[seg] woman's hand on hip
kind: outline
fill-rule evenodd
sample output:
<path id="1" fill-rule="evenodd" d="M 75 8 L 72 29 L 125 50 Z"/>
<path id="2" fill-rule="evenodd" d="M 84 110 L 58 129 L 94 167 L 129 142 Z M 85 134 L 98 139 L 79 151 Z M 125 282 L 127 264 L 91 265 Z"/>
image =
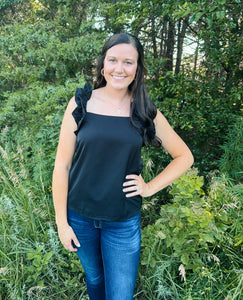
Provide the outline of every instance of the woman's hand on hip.
<path id="1" fill-rule="evenodd" d="M 126 197 L 132 197 L 137 195 L 141 195 L 143 197 L 148 197 L 152 195 L 149 189 L 149 184 L 144 181 L 140 173 L 140 175 L 131 174 L 126 176 L 127 181 L 123 183 L 123 192 L 126 193 Z"/>
<path id="2" fill-rule="evenodd" d="M 65 225 L 59 225 L 58 228 L 58 232 L 59 238 L 61 242 L 65 249 L 74 252 L 76 252 L 81 245 L 80 244 L 72 228 L 69 224 Z"/>

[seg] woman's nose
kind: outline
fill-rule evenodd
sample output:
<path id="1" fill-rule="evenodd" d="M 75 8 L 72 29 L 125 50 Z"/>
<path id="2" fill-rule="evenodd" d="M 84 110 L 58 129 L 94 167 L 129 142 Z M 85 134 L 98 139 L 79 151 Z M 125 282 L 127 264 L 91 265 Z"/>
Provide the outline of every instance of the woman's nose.
<path id="1" fill-rule="evenodd" d="M 122 73 L 123 71 L 123 67 L 122 63 L 117 62 L 119 63 L 116 64 L 116 69 L 115 69 L 117 73 Z"/>

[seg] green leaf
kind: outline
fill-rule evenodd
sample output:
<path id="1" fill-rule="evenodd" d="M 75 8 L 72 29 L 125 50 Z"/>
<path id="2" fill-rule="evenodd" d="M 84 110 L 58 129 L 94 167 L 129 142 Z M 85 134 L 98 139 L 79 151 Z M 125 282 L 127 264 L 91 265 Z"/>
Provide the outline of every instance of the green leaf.
<path id="1" fill-rule="evenodd" d="M 225 16 L 225 12 L 223 11 L 218 11 L 217 10 L 216 15 L 218 19 L 223 19 Z"/>
<path id="2" fill-rule="evenodd" d="M 189 258 L 188 254 L 183 254 L 181 257 L 181 261 L 184 265 L 188 265 L 189 263 Z"/>
<path id="3" fill-rule="evenodd" d="M 50 259 L 53 255 L 53 253 L 51 252 L 49 252 L 45 254 L 43 258 L 43 260 L 45 263 L 49 261 L 47 260 L 51 260 Z"/>
<path id="4" fill-rule="evenodd" d="M 190 20 L 192 22 L 198 22 L 198 20 L 206 13 L 204 12 L 198 12 L 195 14 L 193 14 Z"/>
<path id="5" fill-rule="evenodd" d="M 200 237 L 205 241 L 208 242 L 213 243 L 215 239 L 214 238 L 214 237 L 208 234 L 204 234 Z"/>
<path id="6" fill-rule="evenodd" d="M 41 246 L 39 246 L 36 250 L 37 253 L 43 252 L 42 251 L 44 247 L 43 245 Z"/>
<path id="7" fill-rule="evenodd" d="M 209 16 L 206 18 L 207 24 L 210 28 L 211 27 L 213 23 L 213 20 L 211 16 Z"/>

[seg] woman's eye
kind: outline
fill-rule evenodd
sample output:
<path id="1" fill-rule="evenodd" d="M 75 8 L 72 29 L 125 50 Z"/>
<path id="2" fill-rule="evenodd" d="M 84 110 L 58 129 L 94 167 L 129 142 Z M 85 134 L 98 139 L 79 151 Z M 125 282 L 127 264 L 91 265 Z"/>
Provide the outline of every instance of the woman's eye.
<path id="1" fill-rule="evenodd" d="M 115 62 L 115 59 L 109 59 L 109 62 Z"/>
<path id="2" fill-rule="evenodd" d="M 128 61 L 126 62 L 124 63 L 128 65 L 129 65 L 133 64 L 132 63 Z"/>

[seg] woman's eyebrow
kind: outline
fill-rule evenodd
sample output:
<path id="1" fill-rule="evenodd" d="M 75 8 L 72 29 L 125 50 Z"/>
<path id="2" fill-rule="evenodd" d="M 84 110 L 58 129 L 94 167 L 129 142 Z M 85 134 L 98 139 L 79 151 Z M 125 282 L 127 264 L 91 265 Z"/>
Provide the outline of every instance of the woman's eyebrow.
<path id="1" fill-rule="evenodd" d="M 110 55 L 108 56 L 106 57 L 108 58 L 118 58 L 115 56 Z M 125 58 L 125 60 L 129 60 L 133 61 L 135 59 L 131 58 Z"/>

